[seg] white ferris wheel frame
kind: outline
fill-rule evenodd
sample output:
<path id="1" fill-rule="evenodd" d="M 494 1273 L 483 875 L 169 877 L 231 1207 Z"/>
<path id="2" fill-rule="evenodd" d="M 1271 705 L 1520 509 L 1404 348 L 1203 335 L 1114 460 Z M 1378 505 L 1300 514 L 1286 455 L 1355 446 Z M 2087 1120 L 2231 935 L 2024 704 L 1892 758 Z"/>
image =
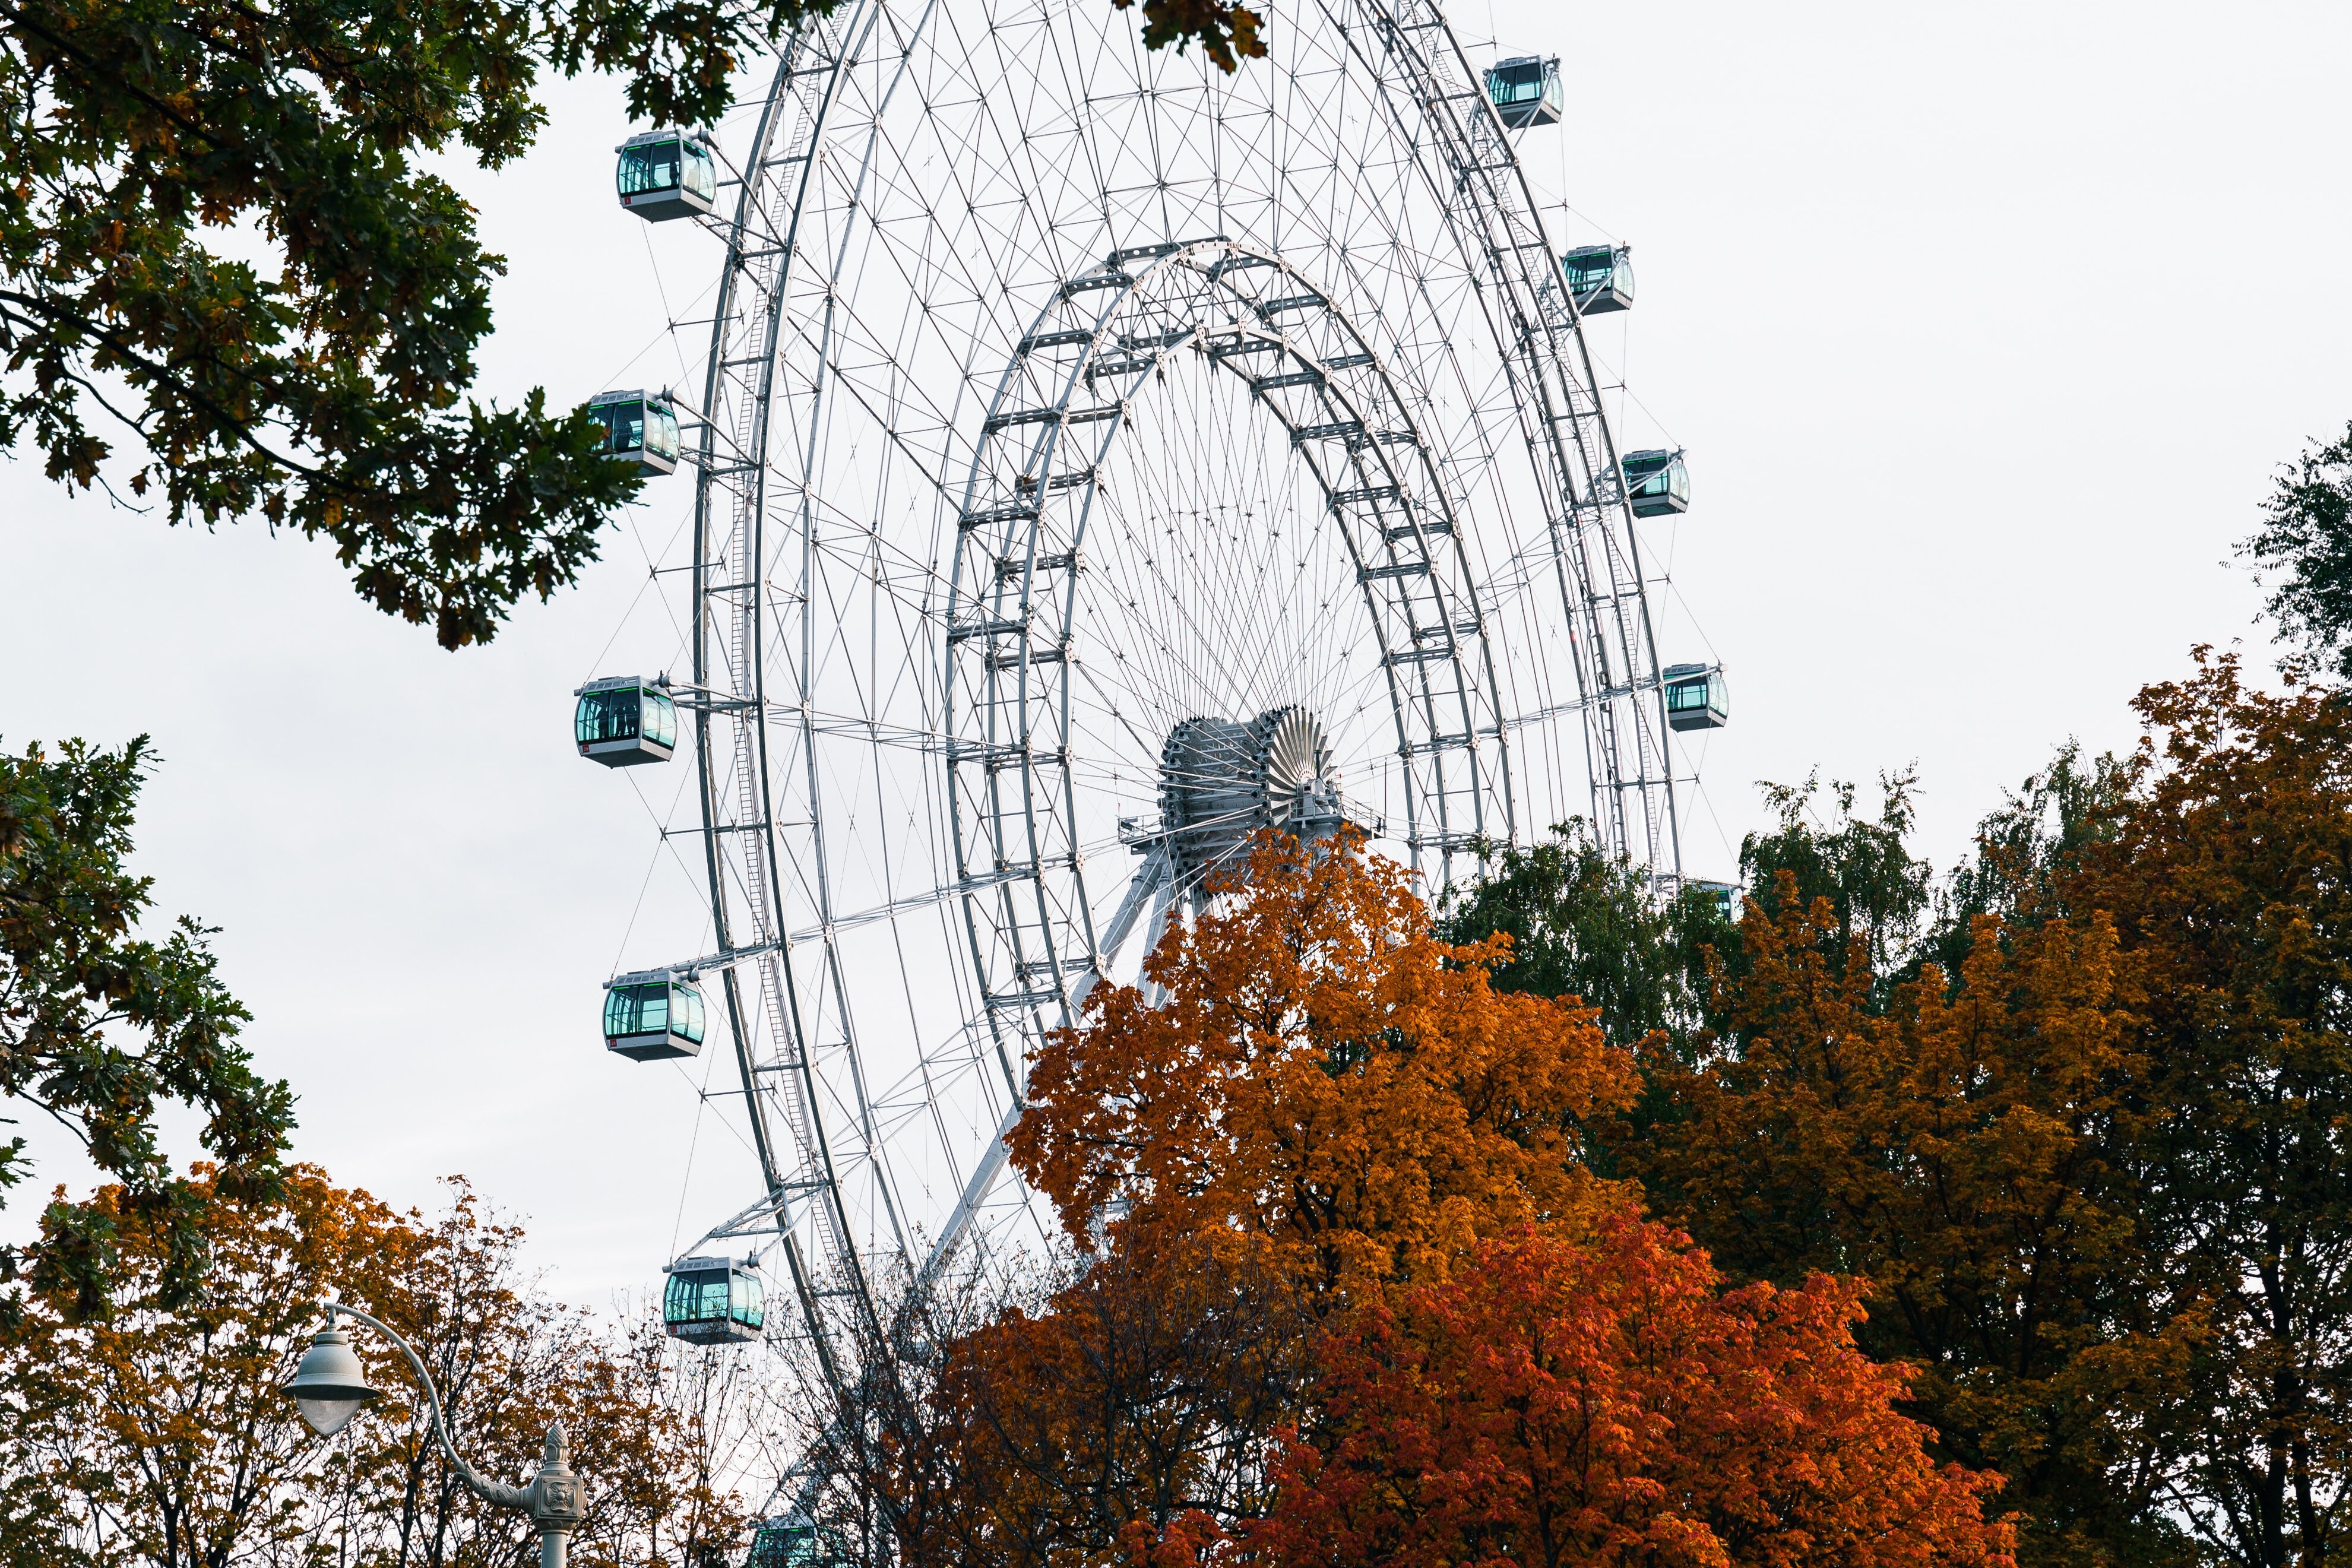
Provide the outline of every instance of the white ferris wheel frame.
<path id="1" fill-rule="evenodd" d="M 1097 255 L 1041 300 L 962 437 L 969 466 L 935 479 L 957 523 L 934 622 L 936 721 L 908 749 L 935 781 L 957 877 L 935 891 L 964 931 L 995 1129 L 943 1220 L 914 1213 L 898 1192 L 838 940 L 860 921 L 896 918 L 899 908 L 835 909 L 823 821 L 780 822 L 776 802 L 793 788 L 821 796 L 807 660 L 781 643 L 772 561 L 814 521 L 805 497 L 780 497 L 779 456 L 819 441 L 816 416 L 778 390 L 779 366 L 796 334 L 825 373 L 828 321 L 787 319 L 797 269 L 824 271 L 808 214 L 821 167 L 842 143 L 850 73 L 909 56 L 945 0 L 850 0 L 787 40 L 748 149 L 733 159 L 734 215 L 706 225 L 726 238 L 696 451 L 689 707 L 715 952 L 676 969 L 718 977 L 761 1192 L 705 1238 L 779 1240 L 802 1325 L 837 1390 L 851 1385 L 859 1328 L 883 1322 L 889 1269 L 919 1281 L 987 1228 L 986 1211 L 1028 1202 L 1003 1197 L 1003 1136 L 1020 1113 L 1026 1061 L 1053 1029 L 1068 1026 L 1146 915 L 1155 929 L 1174 895 L 1174 864 L 1149 843 L 1108 919 L 1089 901 L 1070 745 L 1071 612 L 1100 464 L 1145 382 L 1183 354 L 1233 374 L 1280 424 L 1338 523 L 1381 653 L 1404 810 L 1398 837 L 1416 866 L 1442 884 L 1485 843 L 1522 841 L 1547 826 L 1516 793 L 1512 746 L 1532 726 L 1578 734 L 1600 842 L 1669 880 L 1681 877 L 1676 787 L 1640 540 L 1591 351 L 1513 141 L 1434 0 L 1326 0 L 1283 23 L 1336 30 L 1350 68 L 1374 83 L 1472 277 L 1544 517 L 1509 564 L 1522 586 L 1548 580 L 1567 629 L 1574 695 L 1514 709 L 1497 679 L 1493 570 L 1482 580 L 1465 543 L 1475 524 L 1410 386 L 1335 288 L 1250 235 L 1169 234 Z"/>

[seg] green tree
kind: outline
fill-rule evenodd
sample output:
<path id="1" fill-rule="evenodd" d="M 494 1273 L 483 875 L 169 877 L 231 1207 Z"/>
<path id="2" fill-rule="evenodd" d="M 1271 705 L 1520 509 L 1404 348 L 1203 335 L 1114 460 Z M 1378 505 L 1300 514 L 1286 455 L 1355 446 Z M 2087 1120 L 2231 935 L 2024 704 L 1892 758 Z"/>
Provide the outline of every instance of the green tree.
<path id="1" fill-rule="evenodd" d="M 1837 811 L 1834 821 L 1823 821 L 1814 806 L 1822 789 L 1817 775 L 1796 786 L 1766 783 L 1761 787 L 1779 823 L 1769 831 L 1747 834 L 1740 850 L 1742 879 L 1769 921 L 1780 918 L 1787 897 L 1809 907 L 1815 900 L 1826 900 L 1835 928 L 1832 964 L 1842 965 L 1857 940 L 1874 968 L 1889 971 L 1910 956 L 1931 901 L 1932 869 L 1911 851 L 1907 840 L 1915 820 L 1916 771 L 1907 770 L 1881 778 L 1882 807 L 1875 821 L 1854 815 L 1858 789 L 1853 782 L 1832 782 L 1828 788 Z"/>
<path id="2" fill-rule="evenodd" d="M 209 525 L 250 517 L 332 540 L 362 596 L 457 647 L 489 638 L 523 593 L 547 597 L 594 559 L 601 526 L 641 480 L 597 455 L 595 427 L 583 412 L 551 412 L 541 390 L 504 409 L 468 398 L 501 258 L 481 248 L 470 207 L 421 161 L 454 153 L 495 169 L 522 153 L 544 121 L 540 78 L 593 68 L 624 75 L 631 115 L 661 122 L 707 123 L 728 108 L 730 76 L 804 16 L 829 10 L 835 0 L 364 0 L 254 5 L 236 0 L 0 0 L 0 426 L 42 453 L 49 478 L 81 487 L 111 483 L 119 442 L 136 451 L 121 481 L 134 496 L 158 495 L 171 521 Z M 1255 15 L 1222 0 L 1145 0 L 1147 42 L 1198 41 L 1219 66 L 1260 52 Z"/>
<path id="3" fill-rule="evenodd" d="M 150 758 L 143 737 L 112 751 L 68 741 L 53 758 L 36 745 L 20 755 L 0 754 L 0 1097 L 58 1122 L 78 1137 L 94 1163 L 121 1182 L 121 1198 L 110 1209 L 53 1202 L 37 1245 L 0 1250 L 0 1278 L 26 1270 L 37 1292 L 62 1296 L 79 1315 L 103 1310 L 121 1213 L 135 1213 L 166 1240 L 158 1287 L 165 1300 L 185 1297 L 205 1264 L 204 1193 L 176 1173 L 158 1137 L 157 1109 L 165 1101 L 193 1105 L 206 1117 L 198 1137 L 218 1165 L 210 1190 L 258 1198 L 270 1191 L 293 1115 L 290 1090 L 257 1076 L 236 1036 L 249 1016 L 219 982 L 206 927 L 184 915 L 160 942 L 137 934 L 153 902 L 152 882 L 127 869 L 134 810 Z M 0 1145 L 0 1193 L 26 1179 L 25 1137 Z M 21 1290 L 4 1298 L 8 1320 L 23 1308 Z"/>
<path id="4" fill-rule="evenodd" d="M 1695 1024 L 1706 992 L 1707 952 L 1736 940 L 1736 930 L 1715 900 L 1696 888 L 1664 897 L 1645 870 L 1604 851 L 1583 821 L 1556 826 L 1549 839 L 1529 847 L 1506 846 L 1488 850 L 1477 878 L 1448 896 L 1441 911 L 1441 935 L 1449 942 L 1468 946 L 1498 934 L 1510 937 L 1509 954 L 1490 971 L 1496 988 L 1554 998 L 1573 997 L 1596 1009 L 1607 1038 L 1628 1046 L 1654 1031 Z"/>
<path id="5" fill-rule="evenodd" d="M 2239 547 L 2239 555 L 2252 558 L 2270 587 L 2266 608 L 2288 641 L 2301 643 L 2322 666 L 2332 666 L 2339 676 L 2352 677 L 2352 426 L 2340 440 L 2307 450 L 2278 476 L 2272 493 L 2262 505 L 2265 523 Z"/>
<path id="6" fill-rule="evenodd" d="M 2013 928 L 2060 906 L 2060 882 L 2080 869 L 2084 852 L 2111 831 L 2124 785 L 2124 766 L 2110 753 L 2085 761 L 2078 743 L 2070 740 L 2059 748 L 2046 767 L 2027 778 L 2019 790 L 2006 791 L 2003 805 L 1979 821 L 1975 836 L 1976 854 L 1959 862 L 1936 894 L 1934 918 L 1920 949 L 1920 958 L 1936 962 L 1948 976 L 1958 977 L 1973 942 L 1977 917 L 1991 914 Z"/>

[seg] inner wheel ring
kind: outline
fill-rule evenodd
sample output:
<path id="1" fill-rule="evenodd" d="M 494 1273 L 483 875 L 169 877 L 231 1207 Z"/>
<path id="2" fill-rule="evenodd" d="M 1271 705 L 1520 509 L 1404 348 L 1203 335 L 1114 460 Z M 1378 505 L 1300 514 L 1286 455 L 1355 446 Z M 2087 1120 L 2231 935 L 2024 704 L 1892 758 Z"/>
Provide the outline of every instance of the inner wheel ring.
<path id="1" fill-rule="evenodd" d="M 1113 254 L 1097 267 L 1067 280 L 1019 342 L 984 424 L 962 509 L 946 628 L 948 781 L 968 939 L 999 1061 L 1017 1100 L 1026 1061 L 1051 1030 L 1074 1023 L 1087 988 L 1108 973 L 1120 944 L 1097 929 L 1087 874 L 1083 737 L 1074 714 L 1087 700 L 1088 651 L 1081 613 L 1092 534 L 1118 499 L 1106 494 L 1106 465 L 1144 392 L 1180 361 L 1235 378 L 1290 446 L 1292 468 L 1310 476 L 1346 549 L 1363 631 L 1378 665 L 1404 852 L 1425 873 L 1443 879 L 1480 838 L 1509 838 L 1514 825 L 1507 748 L 1481 615 L 1453 509 L 1409 392 L 1320 287 L 1276 256 L 1222 238 Z M 1226 831 L 1239 800 L 1194 819 L 1181 788 L 1179 821 L 1136 877 L 1168 877 L 1176 891 L 1234 845 Z M 1301 712 L 1282 738 L 1295 791 L 1327 773 L 1318 720 Z M 1236 757 L 1206 771 L 1256 770 L 1257 742 L 1243 736 L 1215 741 Z M 1247 721 L 1202 715 L 1188 724 L 1268 725 L 1271 744 L 1282 716 L 1274 711 Z M 1179 727 L 1165 747 L 1202 747 L 1213 732 Z"/>

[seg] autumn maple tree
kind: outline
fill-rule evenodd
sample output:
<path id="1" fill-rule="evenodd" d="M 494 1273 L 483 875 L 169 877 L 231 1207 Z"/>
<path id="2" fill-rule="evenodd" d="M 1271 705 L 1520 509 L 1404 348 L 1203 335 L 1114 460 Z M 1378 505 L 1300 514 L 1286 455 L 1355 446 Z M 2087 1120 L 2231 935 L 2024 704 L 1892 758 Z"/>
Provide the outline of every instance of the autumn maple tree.
<path id="1" fill-rule="evenodd" d="M 1029 1110 L 1012 1139 L 1014 1161 L 1059 1209 L 1071 1249 L 1066 1273 L 1041 1296 L 951 1325 L 915 1301 L 898 1369 L 855 1426 L 882 1437 L 862 1458 L 905 1562 L 922 1563 L 1454 1563 L 1456 1539 L 1433 1527 L 1414 1551 L 1370 1513 L 1349 1532 L 1314 1511 L 1353 1498 L 1376 1512 L 1417 1482 L 1422 1456 L 1368 1427 L 1386 1355 L 1430 1366 L 1475 1351 L 1475 1333 L 1442 1345 L 1433 1328 L 1456 1301 L 1508 1316 L 1528 1292 L 1552 1305 L 1613 1289 L 1629 1322 L 1637 1295 L 1681 1291 L 1649 1324 L 1592 1337 L 1585 1364 L 1658 1413 L 1648 1447 L 1622 1456 L 1622 1490 L 1671 1498 L 1654 1515 L 1687 1514 L 1691 1562 L 1769 1561 L 1697 1550 L 1705 1539 L 1744 1552 L 1740 1509 L 1853 1526 L 1851 1563 L 1994 1561 L 2002 1537 L 1982 1521 L 1980 1481 L 1927 1465 L 1916 1426 L 1892 1413 L 1902 1382 L 1853 1352 L 1852 1286 L 1720 1297 L 1705 1260 L 1633 1217 L 1636 1189 L 1594 1174 L 1584 1158 L 1597 1125 L 1629 1111 L 1636 1083 L 1632 1055 L 1606 1040 L 1591 1009 L 1493 985 L 1508 938 L 1463 946 L 1440 940 L 1406 871 L 1349 842 L 1311 848 L 1269 835 L 1146 960 L 1159 1005 L 1136 988 L 1098 988 L 1084 1025 L 1055 1037 L 1032 1065 Z M 1661 1390 L 1711 1357 L 1724 1384 L 1711 1406 L 1728 1425 L 1706 1433 Z M 1583 1507 L 1567 1476 L 1538 1466 L 1523 1489 L 1545 1513 Z M 1753 1507 L 1742 1500 L 1735 1456 L 1778 1489 Z M 1560 1562 L 1613 1562 L 1612 1549 L 1564 1540 Z M 1761 1389 L 1781 1404 L 1733 1419 L 1731 1401 Z M 1693 1359 L 1672 1375 L 1652 1366 L 1662 1345 Z M 1345 1495 L 1318 1479 L 1345 1471 L 1364 1483 Z"/>
<path id="2" fill-rule="evenodd" d="M 1312 1437 L 1286 1449 L 1273 1513 L 1246 1531 L 1250 1557 L 1273 1568 L 1476 1563 L 1704 1565 L 2008 1564 L 2009 1528 L 1984 1520 L 1981 1503 L 2000 1478 L 1928 1460 L 1917 1426 L 1894 1409 L 1906 1378 L 1855 1349 L 1848 1327 L 1862 1315 L 1859 1286 L 1817 1275 L 1794 1291 L 1757 1283 L 1727 1292 L 1705 1255 L 1663 1227 L 1623 1212 L 1605 1218 L 1580 1245 L 1526 1228 L 1483 1243 L 1451 1279 L 1405 1289 L 1350 1314 L 1322 1349 Z"/>
<path id="3" fill-rule="evenodd" d="M 1630 1054 L 1607 1044 L 1589 1009 L 1494 988 L 1488 971 L 1504 945 L 1459 946 L 1440 941 L 1404 868 L 1351 848 L 1322 853 L 1270 837 L 1223 883 L 1220 902 L 1163 940 L 1143 970 L 1165 993 L 1156 1007 L 1135 986 L 1097 988 L 1088 1027 L 1056 1036 L 1032 1065 L 1028 1109 L 1009 1141 L 1015 1165 L 1053 1200 L 1080 1247 L 1108 1216 L 1120 1231 L 1259 1242 L 1272 1265 L 1312 1289 L 1439 1275 L 1479 1238 L 1524 1222 L 1574 1226 L 1606 1196 L 1580 1156 L 1586 1119 L 1628 1103 L 1635 1083 Z"/>

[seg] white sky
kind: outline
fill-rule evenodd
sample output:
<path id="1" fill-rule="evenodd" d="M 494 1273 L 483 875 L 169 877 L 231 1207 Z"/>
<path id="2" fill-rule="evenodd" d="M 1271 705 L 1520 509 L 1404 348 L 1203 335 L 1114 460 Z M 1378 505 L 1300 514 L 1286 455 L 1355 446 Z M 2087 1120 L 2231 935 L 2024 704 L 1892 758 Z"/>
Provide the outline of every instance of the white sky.
<path id="1" fill-rule="evenodd" d="M 1813 5 L 1667 3 L 1607 7 L 1466 1 L 1454 16 L 1465 37 L 1568 57 L 1570 120 L 1525 144 L 1569 240 L 1611 235 L 1634 244 L 1640 303 L 1595 334 L 1642 400 L 1627 445 L 1661 433 L 1691 450 L 1696 506 L 1668 536 L 1677 591 L 1731 682 L 1734 721 L 1700 752 L 1706 798 L 1685 840 L 1694 871 L 1722 875 L 1762 812 L 1753 783 L 1920 766 L 1923 845 L 1940 866 L 1965 851 L 1972 821 L 2070 734 L 2095 748 L 2129 744 L 2131 693 L 2182 671 L 2192 642 L 2263 643 L 2249 578 L 2226 561 L 2278 464 L 2352 418 L 2351 217 L 2342 180 L 2352 13 L 2338 5 Z M 535 1256 L 560 1294 L 595 1302 L 653 1280 L 675 1239 L 686 1161 L 744 1163 L 730 1127 L 697 1117 L 680 1074 L 608 1060 L 596 1030 L 601 983 L 628 944 L 653 837 L 633 783 L 664 813 L 684 769 L 606 773 L 571 755 L 570 691 L 592 673 L 625 673 L 604 653 L 646 580 L 645 559 L 679 519 L 683 480 L 624 528 L 582 589 L 523 612 L 492 646 L 455 655 L 359 602 L 326 548 L 243 526 L 208 537 L 52 490 L 23 454 L 0 472 L 0 742 L 152 734 L 162 760 L 141 816 L 137 867 L 156 878 L 161 910 L 209 921 L 260 1065 L 301 1092 L 298 1154 L 396 1201 L 433 1203 L 435 1176 L 457 1170 L 530 1221 Z M 506 399 L 540 382 L 556 402 L 672 377 L 656 280 L 681 300 L 707 282 L 717 247 L 682 224 L 653 234 L 612 204 L 609 150 L 626 131 L 609 83 L 563 88 L 539 152 L 499 176 L 466 175 L 489 244 L 509 256 L 485 385 Z M 691 922 L 673 871 L 637 918 Z M 636 960 L 698 951 L 688 923 L 676 942 L 631 945 Z M 50 1136 L 43 1179 L 84 1179 Z M 0 1227 L 22 1234 L 37 1203 L 22 1193 Z"/>

